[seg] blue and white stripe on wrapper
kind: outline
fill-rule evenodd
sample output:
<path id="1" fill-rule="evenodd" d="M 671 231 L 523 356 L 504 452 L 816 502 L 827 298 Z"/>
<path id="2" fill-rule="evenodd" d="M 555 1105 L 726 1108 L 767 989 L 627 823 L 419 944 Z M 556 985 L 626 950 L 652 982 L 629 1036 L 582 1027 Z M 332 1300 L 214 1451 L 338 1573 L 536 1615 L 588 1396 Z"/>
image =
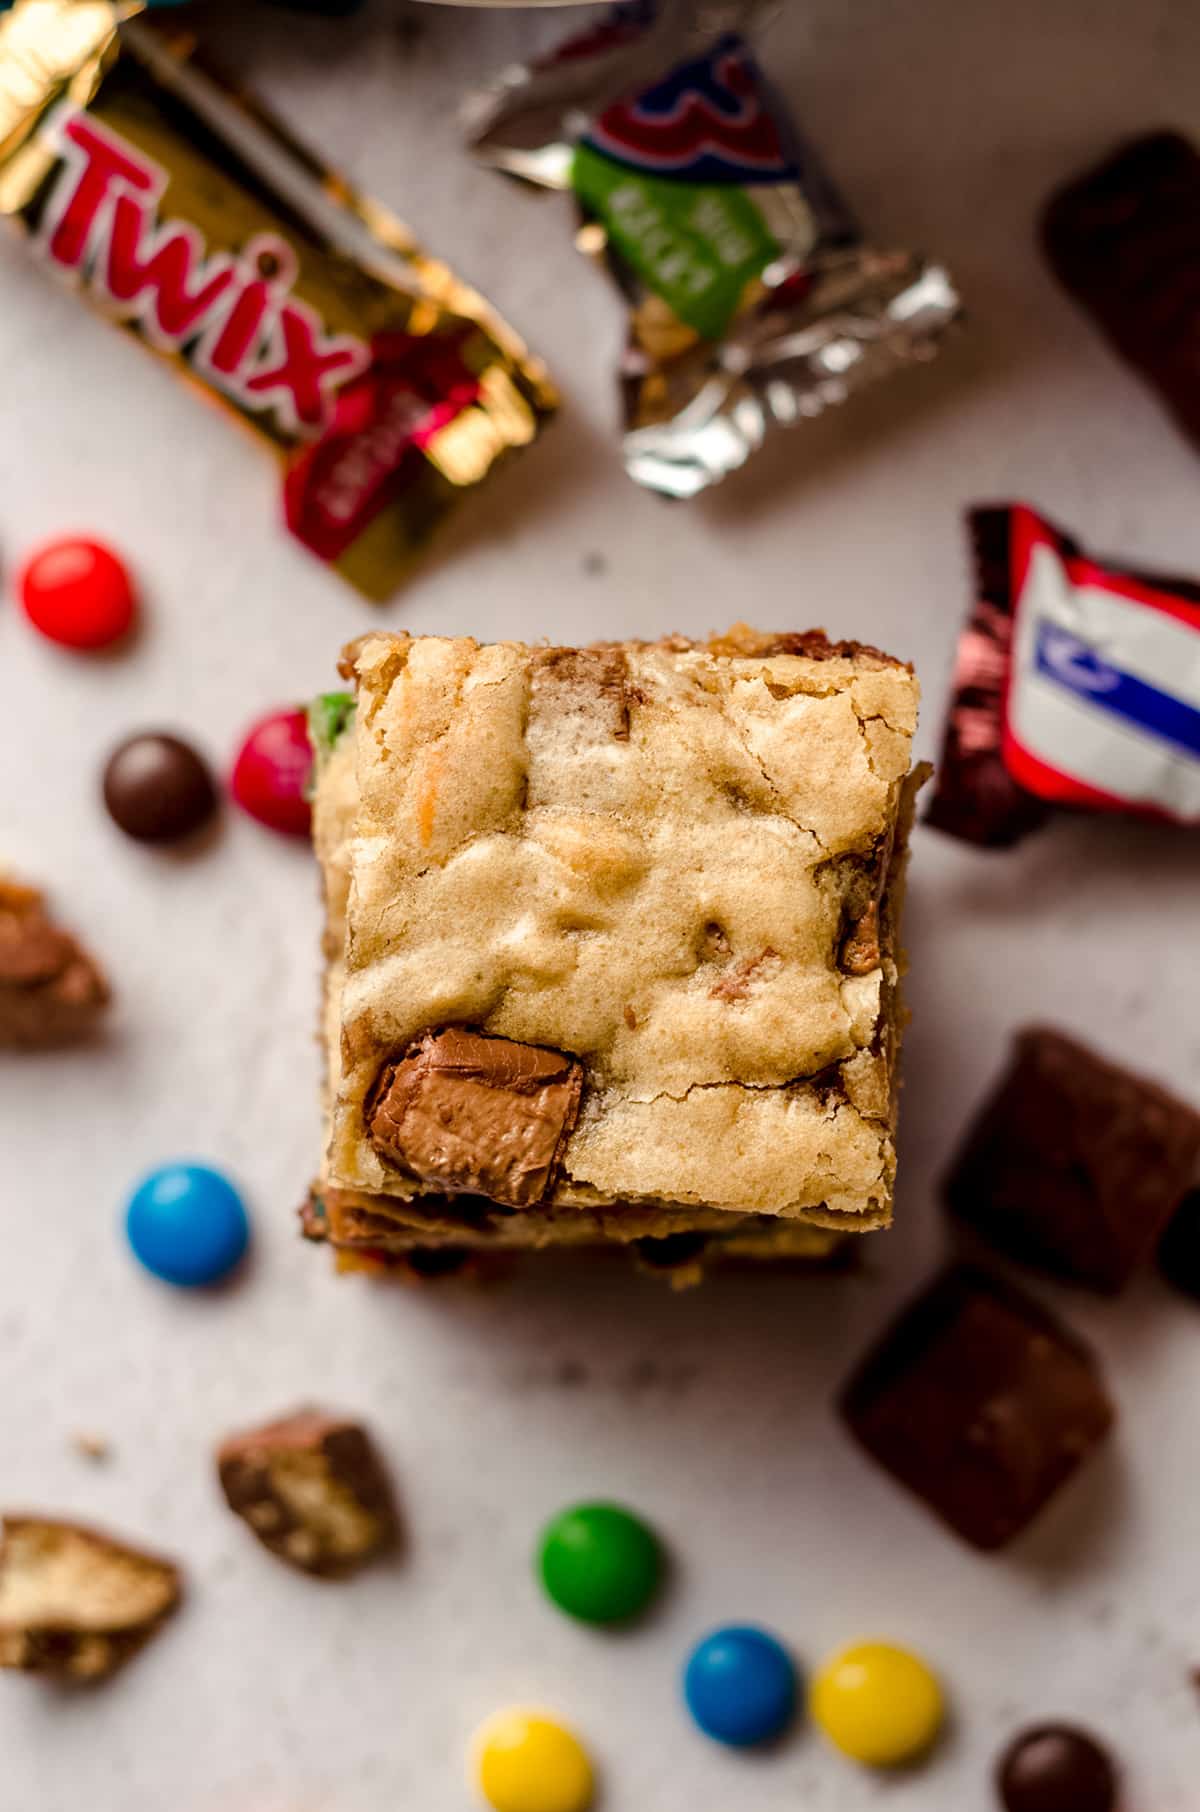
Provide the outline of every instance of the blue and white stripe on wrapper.
<path id="1" fill-rule="evenodd" d="M 1056 549 L 1043 542 L 1033 546 L 1016 616 L 1012 677 L 1007 706 L 1007 731 L 1025 751 L 1056 770 L 1127 805 L 1161 811 L 1181 820 L 1200 821 L 1200 628 L 1128 596 L 1071 579 Z"/>

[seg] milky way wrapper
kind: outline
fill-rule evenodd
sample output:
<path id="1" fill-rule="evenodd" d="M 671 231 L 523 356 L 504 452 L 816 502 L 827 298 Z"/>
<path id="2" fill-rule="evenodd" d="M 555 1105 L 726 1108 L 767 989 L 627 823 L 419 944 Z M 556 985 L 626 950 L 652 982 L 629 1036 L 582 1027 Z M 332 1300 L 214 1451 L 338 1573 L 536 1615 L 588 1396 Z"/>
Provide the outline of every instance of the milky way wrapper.
<path id="1" fill-rule="evenodd" d="M 928 821 L 951 835 L 982 846 L 1009 847 L 1044 824 L 1056 810 L 1120 813 L 1200 829 L 1200 582 L 1121 568 L 1088 556 L 1074 540 L 1023 504 L 979 508 L 969 516 L 977 567 L 976 599 L 959 645 L 950 711 Z"/>
<path id="2" fill-rule="evenodd" d="M 632 478 L 675 498 L 694 495 L 743 464 L 772 428 L 809 419 L 880 377 L 932 356 L 961 306 L 946 269 L 909 253 L 868 246 L 809 147 L 800 140 L 739 31 L 760 8 L 748 0 L 703 8 L 688 0 L 664 0 L 659 7 L 624 6 L 538 64 L 509 72 L 468 107 L 468 132 L 478 158 L 534 185 L 573 191 L 582 219 L 576 243 L 606 262 L 630 303 L 629 333 L 621 368 L 624 461 Z"/>
<path id="3" fill-rule="evenodd" d="M 508 452 L 532 441 L 555 399 L 545 372 L 486 301 L 420 248 L 402 223 L 327 170 L 256 104 L 203 65 L 182 13 L 155 27 L 138 20 L 140 0 L 19 0 L 0 20 L 0 210 L 25 234 L 37 257 L 106 316 L 135 335 L 271 446 L 284 468 L 284 515 L 293 535 L 370 597 L 387 597 L 437 520 Z"/>

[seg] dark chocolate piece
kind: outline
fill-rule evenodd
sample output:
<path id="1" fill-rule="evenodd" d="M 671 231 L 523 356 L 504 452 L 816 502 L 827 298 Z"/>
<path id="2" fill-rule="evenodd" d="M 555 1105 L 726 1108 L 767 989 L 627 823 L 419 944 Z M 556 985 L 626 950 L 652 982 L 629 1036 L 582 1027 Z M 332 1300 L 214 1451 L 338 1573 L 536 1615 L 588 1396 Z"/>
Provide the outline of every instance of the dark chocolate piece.
<path id="1" fill-rule="evenodd" d="M 400 1058 L 385 1065 L 366 1109 L 370 1140 L 380 1154 L 418 1180 L 446 1191 L 479 1194 L 516 1207 L 537 1203 L 546 1192 L 558 1158 L 577 1117 L 582 1084 L 582 1065 L 559 1052 L 453 1028 L 423 1035 Z"/>
<path id="2" fill-rule="evenodd" d="M 41 893 L 0 877 L 0 1047 L 46 1047 L 75 1041 L 89 1034 L 110 997 L 108 984 L 86 951 L 48 916 Z"/>
<path id="3" fill-rule="evenodd" d="M 1096 1363 L 1088 1349 L 1025 1294 L 965 1266 L 948 1272 L 902 1314 L 848 1383 L 840 1410 L 852 1434 L 870 1455 L 968 1542 L 981 1550 L 997 1549 L 1022 1532 L 1109 1431 L 1115 1414 Z"/>
<path id="4" fill-rule="evenodd" d="M 97 1681 L 109 1675 L 142 1646 L 176 1607 L 181 1595 L 180 1574 L 173 1564 L 84 1527 L 41 1516 L 5 1516 L 0 1544 L 0 1667 L 76 1681 Z"/>
<path id="5" fill-rule="evenodd" d="M 1200 447 L 1200 156 L 1191 142 L 1176 132 L 1160 131 L 1134 139 L 1052 195 L 1041 220 L 1041 240 L 1048 262 L 1062 286 L 1088 312 L 1114 348 L 1158 392 L 1184 433 Z"/>
<path id="6" fill-rule="evenodd" d="M 1169 1222 L 1159 1245 L 1157 1258 L 1160 1273 L 1174 1289 L 1200 1303 L 1200 1187 L 1189 1192 Z"/>
<path id="7" fill-rule="evenodd" d="M 1069 1726 L 1045 1725 L 1020 1732 L 1002 1756 L 995 1775 L 1005 1812 L 1113 1812 L 1117 1799 L 1117 1772 L 1110 1757 L 1097 1741 L 1085 1732 Z"/>
<path id="8" fill-rule="evenodd" d="M 207 765 L 191 746 L 175 736 L 163 733 L 144 733 L 127 739 L 111 754 L 103 776 L 103 798 L 109 814 L 121 830 L 137 841 L 156 843 L 174 842 L 198 830 L 216 812 L 217 792 Z"/>
<path id="9" fill-rule="evenodd" d="M 227 1438 L 216 1454 L 220 1482 L 230 1508 L 243 1519 L 267 1549 L 292 1566 L 311 1575 L 334 1577 L 349 1574 L 394 1545 L 398 1531 L 393 1496 L 386 1473 L 364 1428 L 349 1420 L 306 1408 L 272 1423 Z"/>
<path id="10" fill-rule="evenodd" d="M 1102 1292 L 1117 1293 L 1153 1251 L 1167 1223 L 1195 1179 L 1200 1161 L 1200 1114 L 1155 1084 L 1110 1062 L 1055 1030 L 1032 1027 L 1019 1035 L 1012 1064 L 976 1120 L 945 1184 L 949 1207 L 1010 1256 Z"/>

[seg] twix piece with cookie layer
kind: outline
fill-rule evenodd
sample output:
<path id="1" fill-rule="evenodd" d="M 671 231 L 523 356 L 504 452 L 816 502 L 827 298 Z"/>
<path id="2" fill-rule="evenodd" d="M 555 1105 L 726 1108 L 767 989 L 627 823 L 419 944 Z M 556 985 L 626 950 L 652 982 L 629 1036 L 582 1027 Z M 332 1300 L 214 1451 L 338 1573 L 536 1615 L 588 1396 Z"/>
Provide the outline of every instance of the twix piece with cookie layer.
<path id="1" fill-rule="evenodd" d="M 290 531 L 368 596 L 385 598 L 395 587 L 416 548 L 459 495 L 475 487 L 506 452 L 532 441 L 555 399 L 544 370 L 482 298 L 419 247 L 402 223 L 322 166 L 258 106 L 205 67 L 181 18 L 153 28 L 137 19 L 143 0 L 21 0 L 0 18 L 0 211 L 23 231 L 41 261 L 109 318 L 134 334 L 269 443 L 284 467 L 284 510 Z"/>

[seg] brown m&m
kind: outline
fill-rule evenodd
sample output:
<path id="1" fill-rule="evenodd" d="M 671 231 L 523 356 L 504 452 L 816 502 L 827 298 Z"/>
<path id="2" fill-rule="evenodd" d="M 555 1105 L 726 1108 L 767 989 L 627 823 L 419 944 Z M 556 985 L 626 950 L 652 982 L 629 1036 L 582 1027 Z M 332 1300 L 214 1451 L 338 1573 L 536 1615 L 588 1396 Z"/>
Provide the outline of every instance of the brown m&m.
<path id="1" fill-rule="evenodd" d="M 1107 1752 L 1088 1733 L 1072 1727 L 1048 1725 L 1028 1729 L 1017 1736 L 1002 1756 L 995 1775 L 1004 1812 L 1113 1812 L 1117 1799 L 1117 1773 Z"/>
<path id="2" fill-rule="evenodd" d="M 166 732 L 147 732 L 131 737 L 117 747 L 110 757 L 103 775 L 103 799 L 111 818 L 130 838 L 147 843 L 174 843 L 202 827 L 217 809 L 217 791 L 206 763 L 190 744 Z"/>

